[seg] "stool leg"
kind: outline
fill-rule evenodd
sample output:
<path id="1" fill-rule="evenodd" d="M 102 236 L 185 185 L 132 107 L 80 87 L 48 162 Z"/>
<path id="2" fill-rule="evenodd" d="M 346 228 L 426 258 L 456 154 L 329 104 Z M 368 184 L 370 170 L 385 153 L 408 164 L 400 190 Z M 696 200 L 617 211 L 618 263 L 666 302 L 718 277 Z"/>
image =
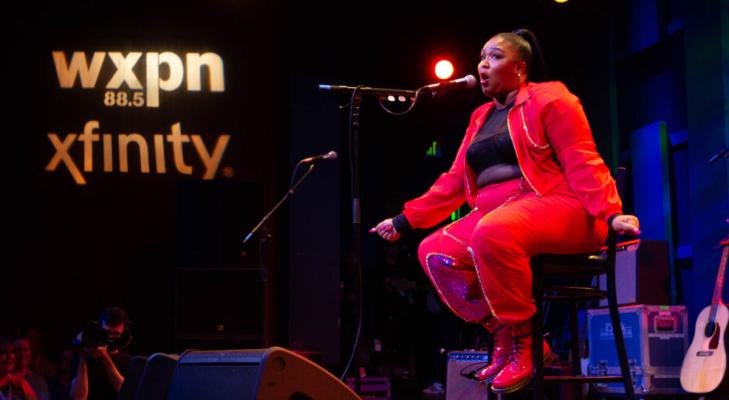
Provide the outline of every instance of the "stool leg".
<path id="1" fill-rule="evenodd" d="M 621 371 L 625 390 L 625 398 L 631 400 L 635 399 L 633 386 L 623 334 L 619 314 L 616 290 L 616 282 L 614 265 L 607 271 L 608 301 L 609 308 L 618 358 L 620 362 Z"/>
<path id="2" fill-rule="evenodd" d="M 543 380 L 544 374 L 543 357 L 544 359 L 543 348 L 543 324 L 544 278 L 541 263 L 532 261 L 532 268 L 533 293 L 536 309 L 532 322 L 533 367 L 534 371 L 533 386 L 533 400 L 542 400 L 544 393 L 544 385 Z"/>
<path id="3" fill-rule="evenodd" d="M 581 367 L 581 363 L 579 327 L 579 304 L 574 300 L 570 302 L 571 309 L 570 320 L 571 348 L 572 374 L 578 376 L 582 375 Z M 575 382 L 572 387 L 574 399 L 581 399 L 581 384 Z"/>
<path id="4" fill-rule="evenodd" d="M 570 301 L 571 310 L 570 321 L 571 348 L 572 358 L 571 357 L 573 373 L 575 375 L 581 375 L 581 371 L 579 337 L 579 325 L 578 321 L 579 317 L 579 308 L 576 301 Z"/>

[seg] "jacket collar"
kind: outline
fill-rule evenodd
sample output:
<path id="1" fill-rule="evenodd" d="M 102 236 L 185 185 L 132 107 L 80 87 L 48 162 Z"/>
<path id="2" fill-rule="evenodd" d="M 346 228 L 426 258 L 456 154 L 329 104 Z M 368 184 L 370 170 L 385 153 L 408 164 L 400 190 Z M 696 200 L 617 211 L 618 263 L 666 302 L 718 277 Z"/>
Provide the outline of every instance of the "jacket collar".
<path id="1" fill-rule="evenodd" d="M 529 93 L 530 89 L 536 84 L 529 82 L 528 84 L 521 87 L 518 92 L 515 101 L 514 106 L 516 106 L 521 104 L 528 100 L 530 96 Z"/>

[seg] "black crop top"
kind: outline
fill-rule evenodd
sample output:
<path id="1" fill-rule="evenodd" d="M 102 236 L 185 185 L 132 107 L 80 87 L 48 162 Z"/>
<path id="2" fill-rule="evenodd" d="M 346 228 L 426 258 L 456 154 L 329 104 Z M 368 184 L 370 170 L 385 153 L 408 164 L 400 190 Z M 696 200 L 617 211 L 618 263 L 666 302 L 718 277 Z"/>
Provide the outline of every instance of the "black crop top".
<path id="1" fill-rule="evenodd" d="M 518 162 L 512 142 L 508 132 L 507 119 L 508 112 L 513 105 L 513 103 L 503 109 L 493 109 L 480 129 L 475 136 L 468 149 L 466 156 L 468 164 L 477 175 L 492 165 L 501 164 L 516 165 Z"/>

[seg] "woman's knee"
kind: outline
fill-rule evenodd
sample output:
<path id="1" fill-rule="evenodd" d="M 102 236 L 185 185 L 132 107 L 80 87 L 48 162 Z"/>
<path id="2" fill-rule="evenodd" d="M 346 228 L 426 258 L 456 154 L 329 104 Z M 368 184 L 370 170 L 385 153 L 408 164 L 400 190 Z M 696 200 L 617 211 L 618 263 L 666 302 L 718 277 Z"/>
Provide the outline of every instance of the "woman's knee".
<path id="1" fill-rule="evenodd" d="M 437 244 L 439 241 L 439 232 L 435 232 L 424 239 L 420 242 L 418 249 L 418 258 L 421 264 L 421 265 L 425 266 L 426 260 L 427 255 L 431 253 L 436 252 L 437 248 Z"/>

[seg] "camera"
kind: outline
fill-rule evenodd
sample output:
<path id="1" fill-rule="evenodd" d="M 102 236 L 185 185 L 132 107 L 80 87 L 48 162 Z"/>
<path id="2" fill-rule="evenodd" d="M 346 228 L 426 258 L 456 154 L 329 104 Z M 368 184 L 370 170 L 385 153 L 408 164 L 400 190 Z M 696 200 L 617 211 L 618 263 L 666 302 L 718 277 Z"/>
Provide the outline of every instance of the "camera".
<path id="1" fill-rule="evenodd" d="M 74 344 L 84 347 L 93 347 L 106 346 L 108 350 L 112 350 L 123 349 L 127 347 L 131 341 L 131 327 L 129 323 L 125 324 L 124 333 L 120 336 L 113 335 L 106 329 L 102 325 L 100 321 L 89 321 L 74 342 Z"/>

